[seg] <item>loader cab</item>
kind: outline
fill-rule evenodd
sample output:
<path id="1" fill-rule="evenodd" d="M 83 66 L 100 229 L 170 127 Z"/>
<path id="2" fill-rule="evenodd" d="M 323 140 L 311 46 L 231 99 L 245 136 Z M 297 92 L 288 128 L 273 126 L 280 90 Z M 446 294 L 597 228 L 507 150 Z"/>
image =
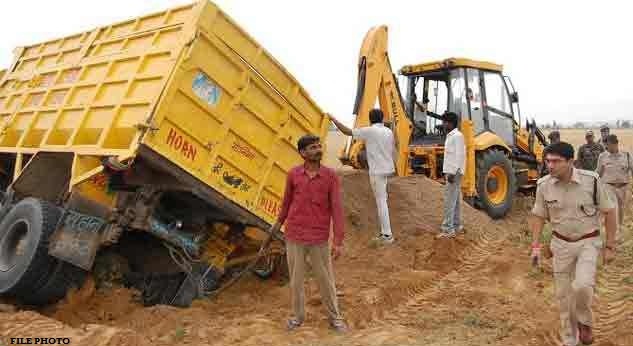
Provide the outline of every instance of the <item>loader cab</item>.
<path id="1" fill-rule="evenodd" d="M 459 115 L 461 121 L 471 119 L 475 136 L 487 131 L 497 134 L 510 148 L 515 145 L 515 130 L 521 124 L 518 103 L 518 94 L 514 91 L 510 80 L 502 75 L 502 66 L 494 64 L 463 59 L 448 59 L 443 61 L 418 65 L 411 65 L 403 67 L 400 72 L 407 79 L 406 110 L 414 126 L 412 145 L 442 145 L 444 136 L 441 118 L 445 112 L 452 111 Z"/>

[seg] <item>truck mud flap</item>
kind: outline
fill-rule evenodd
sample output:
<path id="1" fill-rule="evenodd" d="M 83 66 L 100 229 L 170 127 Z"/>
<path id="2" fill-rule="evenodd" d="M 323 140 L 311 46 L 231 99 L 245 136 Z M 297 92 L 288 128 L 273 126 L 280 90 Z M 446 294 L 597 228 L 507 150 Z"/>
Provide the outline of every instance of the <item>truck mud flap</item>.
<path id="1" fill-rule="evenodd" d="M 100 244 L 101 232 L 106 224 L 106 221 L 98 217 L 83 214 L 70 210 L 65 210 L 56 230 L 51 237 L 49 241 L 49 255 L 89 271 L 92 267 L 96 254 Z"/>

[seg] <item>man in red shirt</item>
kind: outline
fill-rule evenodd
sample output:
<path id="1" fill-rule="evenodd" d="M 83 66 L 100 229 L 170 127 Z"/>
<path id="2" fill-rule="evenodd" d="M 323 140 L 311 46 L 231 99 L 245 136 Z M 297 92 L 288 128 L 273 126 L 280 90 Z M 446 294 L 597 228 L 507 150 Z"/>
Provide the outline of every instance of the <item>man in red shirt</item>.
<path id="1" fill-rule="evenodd" d="M 290 281 L 292 308 L 294 315 L 288 322 L 288 330 L 293 330 L 301 326 L 305 318 L 304 299 L 304 281 L 306 269 L 306 258 L 309 257 L 313 273 L 317 280 L 323 304 L 327 309 L 331 327 L 338 332 L 345 332 L 347 328 L 341 316 L 338 305 L 331 257 L 338 258 L 342 253 L 344 233 L 343 212 L 339 180 L 333 169 L 321 165 L 322 149 L 319 137 L 311 135 L 305 135 L 298 140 L 298 149 L 304 160 L 304 164 L 293 168 L 288 174 L 283 203 L 277 222 L 271 228 L 271 232 L 278 232 L 284 223 Z M 333 225 L 333 241 L 331 253 L 328 244 L 331 220 Z"/>

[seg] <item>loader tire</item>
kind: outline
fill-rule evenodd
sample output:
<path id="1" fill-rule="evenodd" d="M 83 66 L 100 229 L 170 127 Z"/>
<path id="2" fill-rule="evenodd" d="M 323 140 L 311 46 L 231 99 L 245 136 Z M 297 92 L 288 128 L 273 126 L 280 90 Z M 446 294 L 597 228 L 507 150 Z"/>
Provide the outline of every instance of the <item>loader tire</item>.
<path id="1" fill-rule="evenodd" d="M 48 254 L 48 239 L 56 229 L 57 223 L 61 215 L 61 210 L 49 203 L 33 198 L 26 198 L 14 205 L 0 223 L 0 294 L 12 295 L 23 294 L 36 291 L 48 281 L 48 275 L 54 270 L 57 260 Z"/>
<path id="2" fill-rule="evenodd" d="M 492 149 L 479 154 L 477 158 L 476 186 L 478 197 L 478 204 L 491 218 L 496 219 L 502 218 L 508 213 L 512 206 L 513 197 L 516 189 L 516 178 L 510 161 L 503 152 L 499 150 Z"/>

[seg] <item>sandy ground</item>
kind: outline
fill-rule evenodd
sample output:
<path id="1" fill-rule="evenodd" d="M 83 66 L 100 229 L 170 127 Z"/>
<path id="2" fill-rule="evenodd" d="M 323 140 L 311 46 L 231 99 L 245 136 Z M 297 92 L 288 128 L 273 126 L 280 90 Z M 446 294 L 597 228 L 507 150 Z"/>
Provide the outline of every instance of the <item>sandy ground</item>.
<path id="1" fill-rule="evenodd" d="M 347 232 L 344 257 L 335 263 L 340 304 L 352 331 L 340 337 L 329 330 L 315 284 L 310 281 L 306 285 L 308 320 L 302 328 L 292 334 L 285 331 L 284 324 L 289 312 L 288 287 L 280 280 L 261 281 L 250 275 L 215 300 L 202 300 L 185 309 L 163 306 L 144 308 L 135 301 L 133 292 L 124 288 L 96 290 L 90 280 L 80 291 L 71 293 L 64 302 L 36 311 L 22 310 L 0 314 L 0 336 L 7 344 L 11 337 L 68 337 L 73 345 L 170 345 L 177 344 L 212 345 L 555 345 L 558 327 L 556 307 L 554 301 L 550 266 L 547 262 L 541 271 L 530 268 L 527 255 L 528 243 L 526 216 L 532 201 L 527 198 L 518 199 L 510 216 L 501 221 L 492 221 L 485 214 L 464 205 L 465 233 L 452 240 L 438 240 L 434 238 L 441 220 L 442 186 L 423 177 L 393 179 L 389 187 L 391 214 L 396 243 L 390 246 L 378 247 L 369 241 L 377 231 L 375 207 L 365 173 L 346 171 L 341 173 L 343 179 Z M 633 246 L 630 221 L 625 231 L 627 242 L 621 246 L 617 262 L 600 271 L 596 301 L 596 345 L 633 345 Z"/>
<path id="2" fill-rule="evenodd" d="M 426 345 L 557 345 L 558 321 L 549 260 L 540 270 L 531 268 L 528 257 L 529 239 L 526 218 L 531 205 L 530 197 L 518 198 L 511 213 L 502 221 L 493 221 L 481 212 L 464 205 L 465 233 L 452 240 L 435 240 L 441 220 L 443 198 L 441 185 L 422 177 L 394 178 L 389 185 L 390 212 L 396 243 L 389 246 L 376 246 L 370 241 L 378 230 L 374 203 L 365 173 L 341 169 L 344 192 L 346 226 L 345 255 L 335 263 L 340 306 L 351 329 L 348 334 L 340 336 L 329 330 L 315 283 L 309 280 L 306 286 L 308 321 L 298 330 L 289 334 L 284 328 L 289 312 L 288 288 L 284 281 L 276 279 L 262 281 L 250 275 L 216 299 L 196 301 L 191 308 L 183 309 L 165 306 L 143 307 L 135 300 L 136 292 L 118 287 L 97 291 L 90 279 L 79 292 L 73 292 L 62 302 L 37 311 L 3 305 L 0 314 L 0 345 L 18 337 L 65 337 L 71 339 L 71 345 L 169 345 L 180 344 L 203 345 L 308 345 L 312 346 L 359 345 Z M 629 219 L 624 230 L 626 242 L 620 246 L 616 263 L 600 269 L 594 305 L 596 314 L 596 346 L 633 346 L 633 225 Z M 331 166 L 336 166 L 334 153 L 343 142 L 340 137 L 331 142 L 326 160 Z"/>

